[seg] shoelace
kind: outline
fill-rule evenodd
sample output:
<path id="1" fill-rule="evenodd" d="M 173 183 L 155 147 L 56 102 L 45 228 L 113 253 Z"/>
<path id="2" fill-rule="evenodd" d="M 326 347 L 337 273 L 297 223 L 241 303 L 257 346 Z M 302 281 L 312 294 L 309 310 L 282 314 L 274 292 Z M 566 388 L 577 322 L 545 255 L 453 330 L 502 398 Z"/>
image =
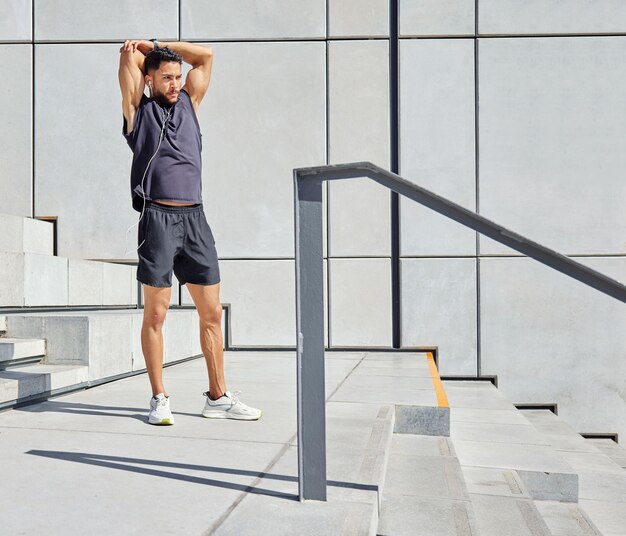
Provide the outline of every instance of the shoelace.
<path id="1" fill-rule="evenodd" d="M 242 392 L 239 390 L 236 391 L 230 393 L 230 397 L 227 396 L 229 395 L 222 395 L 227 397 L 231 401 L 231 405 L 234 405 L 240 402 L 239 401 L 238 395 Z M 211 397 L 210 398 L 209 391 L 203 393 L 209 400 L 214 401 Z"/>

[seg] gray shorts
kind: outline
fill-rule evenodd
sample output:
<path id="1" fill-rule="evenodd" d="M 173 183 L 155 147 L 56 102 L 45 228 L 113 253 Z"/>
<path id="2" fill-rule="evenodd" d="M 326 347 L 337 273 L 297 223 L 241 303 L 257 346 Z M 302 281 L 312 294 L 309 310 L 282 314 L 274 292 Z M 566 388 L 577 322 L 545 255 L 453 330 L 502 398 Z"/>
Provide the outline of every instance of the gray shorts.
<path id="1" fill-rule="evenodd" d="M 220 282 L 218 259 L 212 232 L 206 220 L 202 204 L 190 206 L 169 206 L 149 202 L 138 228 L 138 259 L 137 280 L 145 284 L 156 287 L 172 287 L 172 270 L 181 284 L 189 283 L 203 285 L 212 285 Z"/>

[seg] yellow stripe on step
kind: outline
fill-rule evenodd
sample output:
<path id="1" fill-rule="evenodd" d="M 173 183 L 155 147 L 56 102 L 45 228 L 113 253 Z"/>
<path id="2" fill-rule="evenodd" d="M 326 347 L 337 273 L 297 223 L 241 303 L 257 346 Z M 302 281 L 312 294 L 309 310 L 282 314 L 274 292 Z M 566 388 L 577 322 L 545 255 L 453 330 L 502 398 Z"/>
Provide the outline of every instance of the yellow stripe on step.
<path id="1" fill-rule="evenodd" d="M 433 352 L 427 352 L 427 358 L 436 394 L 439 407 L 449 407 L 448 401 L 440 378 L 438 372 L 434 359 Z"/>

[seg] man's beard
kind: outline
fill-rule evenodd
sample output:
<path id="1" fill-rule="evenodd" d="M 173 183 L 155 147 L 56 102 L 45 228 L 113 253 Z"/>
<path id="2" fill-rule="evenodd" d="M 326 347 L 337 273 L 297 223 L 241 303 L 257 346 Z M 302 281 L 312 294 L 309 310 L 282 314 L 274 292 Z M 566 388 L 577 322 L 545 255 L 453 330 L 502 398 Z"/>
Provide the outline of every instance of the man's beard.
<path id="1" fill-rule="evenodd" d="M 168 100 L 166 95 L 162 93 L 153 92 L 153 99 L 155 100 L 160 104 L 164 106 L 170 106 L 174 104 L 178 101 L 178 96 L 175 101 L 172 101 Z"/>

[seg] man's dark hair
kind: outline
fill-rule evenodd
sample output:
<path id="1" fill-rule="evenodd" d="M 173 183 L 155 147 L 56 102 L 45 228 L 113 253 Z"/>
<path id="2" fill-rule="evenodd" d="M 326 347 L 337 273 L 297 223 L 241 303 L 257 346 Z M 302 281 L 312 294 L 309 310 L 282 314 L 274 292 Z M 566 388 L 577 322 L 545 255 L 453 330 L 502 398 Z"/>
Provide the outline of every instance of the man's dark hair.
<path id="1" fill-rule="evenodd" d="M 157 70 L 162 62 L 176 62 L 182 65 L 182 57 L 178 53 L 167 47 L 154 49 L 147 54 L 144 61 L 144 74 L 148 74 L 149 70 Z"/>

